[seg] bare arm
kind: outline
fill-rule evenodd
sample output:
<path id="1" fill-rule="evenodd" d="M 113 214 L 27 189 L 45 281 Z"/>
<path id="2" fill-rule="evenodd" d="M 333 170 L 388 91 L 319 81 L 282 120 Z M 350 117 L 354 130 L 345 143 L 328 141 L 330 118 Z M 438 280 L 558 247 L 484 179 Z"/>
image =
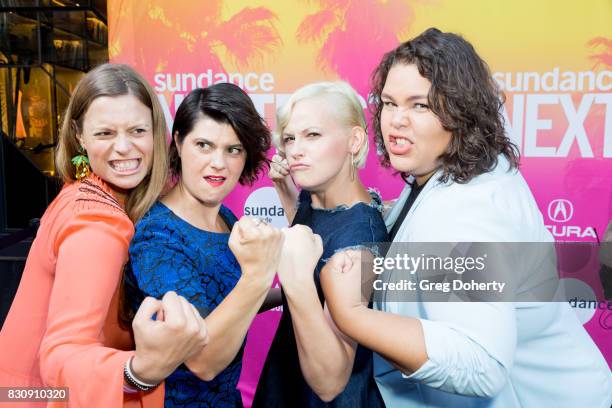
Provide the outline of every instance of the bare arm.
<path id="1" fill-rule="evenodd" d="M 336 311 L 334 317 L 342 332 L 360 344 L 367 348 L 374 350 L 390 362 L 403 373 L 411 373 L 416 371 L 428 360 L 423 332 L 419 319 L 397 315 L 375 310 L 360 305 L 350 310 Z"/>
<path id="2" fill-rule="evenodd" d="M 185 362 L 186 366 L 197 376 L 206 381 L 212 380 L 232 362 L 242 345 L 249 326 L 263 302 L 270 287 L 277 268 L 283 241 L 283 235 L 280 231 L 266 224 L 256 225 L 249 217 L 244 217 L 235 224 L 230 237 L 229 245 L 241 267 L 242 275 L 236 286 L 206 319 L 210 343 L 197 354 Z"/>
<path id="3" fill-rule="evenodd" d="M 507 367 L 511 365 L 516 334 L 513 306 L 503 303 L 446 303 L 426 302 L 421 305 L 426 308 L 430 319 L 420 319 L 366 308 L 361 301 L 360 288 L 353 285 L 349 293 L 336 290 L 327 299 L 331 314 L 342 332 L 356 341 L 381 355 L 405 375 L 430 387 L 461 395 L 493 398 L 503 387 L 507 378 Z M 350 288 L 355 277 L 360 277 L 360 268 L 356 262 L 335 262 L 333 257 L 321 273 L 321 280 L 329 286 L 337 288 Z"/>
<path id="4" fill-rule="evenodd" d="M 302 281 L 301 288 L 290 289 L 287 293 L 288 302 L 292 317 L 301 370 L 306 381 L 317 395 L 324 401 L 331 401 L 344 389 L 350 377 L 353 366 L 356 348 L 356 343 L 345 336 L 337 329 L 326 307 L 321 307 L 314 283 L 311 278 L 311 284 Z"/>
<path id="5" fill-rule="evenodd" d="M 241 347 L 250 325 L 265 298 L 270 284 L 263 279 L 255 279 L 244 275 L 225 299 L 205 319 L 208 330 L 210 342 L 200 352 L 185 362 L 186 366 L 195 374 L 204 381 L 211 381 L 232 362 Z"/>
<path id="6" fill-rule="evenodd" d="M 286 296 L 292 319 L 301 370 L 306 381 L 317 395 L 324 401 L 331 401 L 344 389 L 351 375 L 355 354 L 356 344 L 341 333 L 336 327 L 327 310 L 319 299 L 313 277 L 313 272 L 322 253 L 321 237 L 313 234 L 309 227 L 299 225 L 286 230 L 286 239 L 279 267 L 278 274 Z"/>

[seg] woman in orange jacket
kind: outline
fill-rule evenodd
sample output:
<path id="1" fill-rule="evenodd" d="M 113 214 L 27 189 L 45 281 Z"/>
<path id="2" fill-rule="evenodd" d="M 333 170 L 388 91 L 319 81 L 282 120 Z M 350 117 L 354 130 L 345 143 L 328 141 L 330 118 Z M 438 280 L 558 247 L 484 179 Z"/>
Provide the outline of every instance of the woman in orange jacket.
<path id="1" fill-rule="evenodd" d="M 58 171 L 66 185 L 46 211 L 28 257 L 20 286 L 0 335 L 0 386 L 15 389 L 26 387 L 68 387 L 68 399 L 47 405 L 79 407 L 163 406 L 163 387 L 156 386 L 179 365 L 206 345 L 208 335 L 204 321 L 189 302 L 170 291 L 160 300 L 147 297 L 139 308 L 133 323 L 134 347 L 127 331 L 121 330 L 117 323 L 118 290 L 135 222 L 148 210 L 158 197 L 165 183 L 167 172 L 166 126 L 158 100 L 147 82 L 130 68 L 124 65 L 104 64 L 89 72 L 79 83 L 72 96 L 63 121 L 56 158 Z M 16 397 L 14 406 L 26 407 Z M 30 406 L 45 406 L 31 401 Z M 13 397 L 24 394 L 12 392 Z"/>

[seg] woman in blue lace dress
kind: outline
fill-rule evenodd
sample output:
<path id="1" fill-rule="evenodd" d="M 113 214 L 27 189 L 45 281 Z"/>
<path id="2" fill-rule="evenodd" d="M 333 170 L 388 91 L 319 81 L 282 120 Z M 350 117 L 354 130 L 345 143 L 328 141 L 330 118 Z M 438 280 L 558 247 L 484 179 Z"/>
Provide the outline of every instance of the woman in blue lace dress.
<path id="1" fill-rule="evenodd" d="M 379 196 L 365 188 L 359 178 L 357 169 L 365 164 L 368 148 L 365 119 L 362 106 L 354 90 L 345 82 L 311 84 L 295 92 L 277 114 L 277 131 L 274 136 L 274 143 L 286 159 L 275 155 L 270 173 L 290 221 L 294 225 L 306 225 L 322 238 L 324 252 L 314 270 L 299 267 L 307 253 L 306 248 L 290 257 L 289 248 L 283 249 L 283 259 L 293 259 L 294 266 L 281 265 L 279 272 L 283 293 L 283 314 L 261 375 L 252 407 L 380 407 L 383 403 L 373 377 L 372 352 L 341 335 L 330 317 L 326 305 L 326 297 L 332 295 L 320 281 L 320 270 L 334 253 L 348 249 L 364 248 L 364 256 L 369 255 L 364 244 L 388 240 L 386 229 L 380 212 L 382 204 Z M 293 181 L 303 189 L 299 197 Z"/>
<path id="2" fill-rule="evenodd" d="M 146 296 L 160 297 L 171 289 L 188 300 L 196 307 L 191 311 L 205 317 L 209 335 L 208 345 L 190 357 L 165 380 L 165 407 L 242 407 L 241 395 L 236 388 L 239 379 L 244 341 L 248 328 L 267 295 L 277 268 L 283 239 L 281 231 L 247 218 L 237 221 L 235 215 L 221 203 L 238 183 L 252 183 L 265 162 L 265 154 L 270 144 L 269 130 L 255 109 L 248 95 L 233 84 L 217 84 L 208 88 L 193 90 L 179 106 L 173 125 L 169 159 L 172 172 L 178 180 L 177 184 L 157 202 L 136 226 L 136 231 L 130 247 L 130 262 L 126 271 L 125 289 L 129 305 L 135 310 Z"/>

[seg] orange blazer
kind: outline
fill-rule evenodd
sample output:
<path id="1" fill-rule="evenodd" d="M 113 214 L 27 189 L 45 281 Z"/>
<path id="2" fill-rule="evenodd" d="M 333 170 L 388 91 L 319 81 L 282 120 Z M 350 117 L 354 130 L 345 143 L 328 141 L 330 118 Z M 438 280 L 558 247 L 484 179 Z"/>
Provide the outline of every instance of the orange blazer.
<path id="1" fill-rule="evenodd" d="M 129 334 L 119 328 L 117 321 L 117 294 L 123 267 L 127 260 L 129 243 L 134 233 L 133 225 L 108 185 L 94 174 L 82 181 L 67 184 L 45 212 L 36 237 L 32 245 L 17 293 L 0 334 L 0 387 L 25 387 L 44 386 L 69 388 L 69 402 L 31 403 L 15 403 L 14 407 L 38 406 L 59 407 L 163 407 L 164 397 L 163 384 L 150 393 L 123 394 L 123 366 L 133 352 Z M 11 405 L 0 403 L 3 408 Z"/>

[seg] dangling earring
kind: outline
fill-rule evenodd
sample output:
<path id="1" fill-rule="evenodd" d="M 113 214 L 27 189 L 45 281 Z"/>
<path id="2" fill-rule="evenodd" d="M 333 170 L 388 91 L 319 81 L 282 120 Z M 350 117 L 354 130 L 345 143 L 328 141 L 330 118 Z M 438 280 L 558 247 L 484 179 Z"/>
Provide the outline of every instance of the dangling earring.
<path id="1" fill-rule="evenodd" d="M 78 154 L 71 159 L 72 164 L 76 167 L 76 179 L 79 181 L 89 176 L 90 170 L 90 163 L 85 150 L 81 145 L 78 150 Z"/>
<path id="2" fill-rule="evenodd" d="M 355 171 L 354 155 L 352 151 L 351 154 L 351 160 L 350 164 L 351 166 L 350 173 L 351 181 L 354 181 L 355 179 Z"/>

